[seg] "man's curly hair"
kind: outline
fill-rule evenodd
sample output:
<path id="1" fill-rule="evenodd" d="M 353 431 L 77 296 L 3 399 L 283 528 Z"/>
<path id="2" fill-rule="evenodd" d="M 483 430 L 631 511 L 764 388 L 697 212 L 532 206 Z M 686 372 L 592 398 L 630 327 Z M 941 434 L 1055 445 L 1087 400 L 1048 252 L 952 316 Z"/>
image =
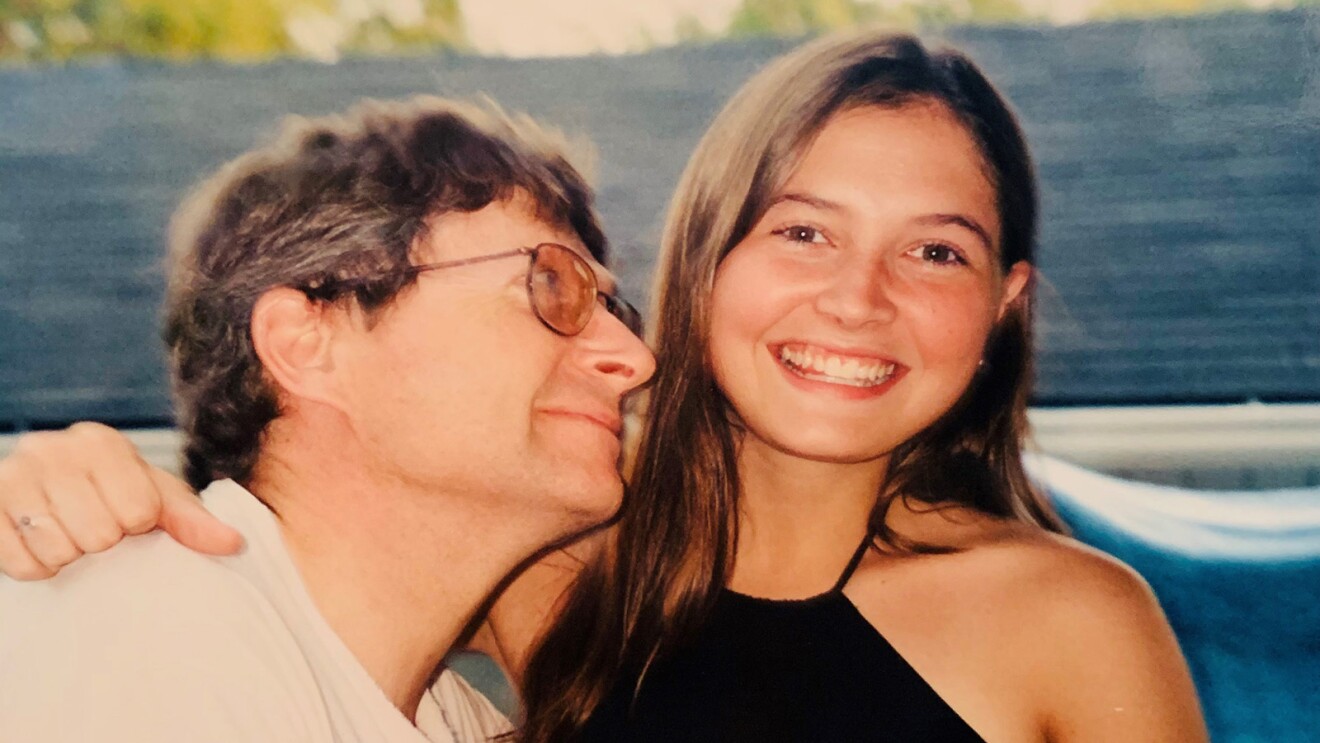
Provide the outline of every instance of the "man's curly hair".
<path id="1" fill-rule="evenodd" d="M 536 125 L 529 117 L 509 117 L 492 104 L 471 105 L 428 96 L 397 102 L 363 102 L 342 116 L 290 120 L 273 142 L 238 157 L 205 182 L 177 210 L 171 229 L 169 274 L 164 316 L 164 338 L 169 350 L 178 422 L 184 433 L 183 468 L 186 479 L 196 489 L 222 477 L 247 482 L 256 461 L 264 429 L 280 413 L 279 400 L 253 348 L 249 327 L 257 298 L 274 287 L 293 287 L 320 301 L 352 301 L 370 314 L 386 306 L 414 277 L 406 271 L 427 221 L 451 212 L 471 212 L 525 191 L 547 223 L 573 230 L 597 259 L 606 262 L 607 245 L 592 205 L 592 190 L 569 160 L 563 138 Z"/>

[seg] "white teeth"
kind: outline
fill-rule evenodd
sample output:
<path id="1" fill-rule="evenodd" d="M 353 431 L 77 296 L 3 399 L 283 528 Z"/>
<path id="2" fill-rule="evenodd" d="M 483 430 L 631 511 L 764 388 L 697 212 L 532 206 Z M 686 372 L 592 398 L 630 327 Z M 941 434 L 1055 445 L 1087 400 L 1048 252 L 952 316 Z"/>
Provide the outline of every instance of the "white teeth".
<path id="1" fill-rule="evenodd" d="M 867 362 L 857 358 L 843 358 L 838 356 L 814 353 L 808 350 L 791 350 L 786 347 L 781 347 L 779 353 L 780 361 L 797 373 L 815 380 L 860 387 L 876 386 L 888 380 L 895 371 L 896 365 L 891 363 Z"/>

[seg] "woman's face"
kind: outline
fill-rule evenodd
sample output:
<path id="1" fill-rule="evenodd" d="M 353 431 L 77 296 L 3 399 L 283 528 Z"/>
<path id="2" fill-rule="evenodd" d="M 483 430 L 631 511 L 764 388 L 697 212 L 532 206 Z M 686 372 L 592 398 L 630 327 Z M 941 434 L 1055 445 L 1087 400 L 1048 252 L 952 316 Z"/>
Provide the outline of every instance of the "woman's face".
<path id="1" fill-rule="evenodd" d="M 959 398 L 975 373 L 992 326 L 1027 283 L 1031 268 L 1020 262 L 1005 276 L 998 259 L 1000 227 L 995 192 L 975 142 L 950 111 L 936 103 L 914 102 L 897 108 L 863 107 L 833 115 L 760 220 L 720 264 L 713 289 L 710 352 L 715 377 L 748 431 L 747 444 L 761 443 L 793 456 L 822 461 L 859 462 L 878 460 L 938 418 Z"/>

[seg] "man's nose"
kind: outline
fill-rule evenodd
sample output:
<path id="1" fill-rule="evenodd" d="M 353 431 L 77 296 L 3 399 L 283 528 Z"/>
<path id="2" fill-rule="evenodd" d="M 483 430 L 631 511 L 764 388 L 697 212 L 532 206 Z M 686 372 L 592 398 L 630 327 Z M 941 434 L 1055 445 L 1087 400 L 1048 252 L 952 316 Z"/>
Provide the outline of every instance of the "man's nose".
<path id="1" fill-rule="evenodd" d="M 646 383 L 654 373 L 656 365 L 654 355 L 644 342 L 617 318 L 607 312 L 598 310 L 579 336 L 581 359 L 593 372 L 604 376 L 622 395 Z"/>

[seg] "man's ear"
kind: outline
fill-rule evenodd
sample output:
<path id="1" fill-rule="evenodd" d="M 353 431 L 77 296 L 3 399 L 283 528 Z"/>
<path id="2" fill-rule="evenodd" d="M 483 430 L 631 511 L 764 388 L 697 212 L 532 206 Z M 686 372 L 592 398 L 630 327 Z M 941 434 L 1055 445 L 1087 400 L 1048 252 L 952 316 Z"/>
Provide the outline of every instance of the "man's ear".
<path id="1" fill-rule="evenodd" d="M 277 287 L 267 291 L 258 299 L 253 309 L 250 330 L 254 348 L 265 372 L 285 395 L 328 403 L 333 394 L 331 343 L 334 336 L 334 308 L 326 303 L 313 300 L 300 291 L 286 287 Z"/>
<path id="2" fill-rule="evenodd" d="M 1018 261 L 1010 269 L 1004 279 L 1003 286 L 1003 293 L 999 304 L 996 321 L 1002 320 L 1009 308 L 1020 299 L 1025 302 L 1027 298 L 1024 293 L 1030 285 L 1034 270 L 1031 264 L 1026 261 Z"/>

